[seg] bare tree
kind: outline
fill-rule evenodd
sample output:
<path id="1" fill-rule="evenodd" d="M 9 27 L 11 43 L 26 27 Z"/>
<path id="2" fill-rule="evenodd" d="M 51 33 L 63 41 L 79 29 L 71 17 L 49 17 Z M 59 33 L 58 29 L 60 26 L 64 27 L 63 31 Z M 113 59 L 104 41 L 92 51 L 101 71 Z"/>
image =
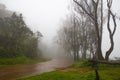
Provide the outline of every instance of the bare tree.
<path id="1" fill-rule="evenodd" d="M 80 9 L 79 10 L 85 11 L 83 12 L 87 15 L 86 18 L 87 16 L 92 20 L 93 24 L 94 28 L 95 26 L 96 33 L 95 31 L 96 36 L 93 36 L 97 38 L 96 41 L 97 41 L 96 46 L 97 44 L 96 48 L 97 46 L 96 52 L 94 56 L 96 58 L 100 60 L 104 60 L 104 57 L 103 57 L 101 48 L 102 42 L 103 26 L 104 20 L 104 15 L 105 13 L 103 11 L 103 0 L 73 0 L 77 5 Z M 105 58 L 105 60 L 108 60 L 109 59 L 109 55 L 110 55 L 114 48 L 114 42 L 113 37 L 115 33 L 116 29 L 116 17 L 111 10 L 111 8 L 113 0 L 107 0 L 108 15 L 107 16 L 107 28 L 109 33 L 110 41 L 111 46 L 110 47 L 106 53 Z M 111 19 L 110 21 L 111 17 L 114 25 L 113 27 L 113 31 L 110 26 L 111 24 Z M 81 15 L 80 12 L 79 14 Z"/>
<path id="2" fill-rule="evenodd" d="M 71 16 L 64 21 L 61 29 L 59 30 L 58 35 L 58 41 L 68 53 L 69 54 L 71 54 L 72 51 L 72 56 L 73 56 L 75 61 L 78 60 L 80 59 L 78 58 L 86 59 L 87 57 L 87 53 L 88 55 L 91 51 L 91 54 L 92 56 L 96 55 L 94 54 L 96 50 L 96 37 L 94 36 L 97 36 L 93 33 L 95 33 L 95 28 L 91 25 L 93 25 L 91 22 L 90 18 L 88 17 L 86 18 L 85 16 L 87 15 L 83 14 L 82 16 L 78 17 L 74 14 L 71 15 Z"/>
<path id="3" fill-rule="evenodd" d="M 99 0 L 90 0 L 90 2 L 88 0 L 82 0 L 78 2 L 77 0 L 73 0 L 79 7 L 82 8 L 83 11 L 92 19 L 93 22 L 94 22 L 95 30 L 96 30 L 96 36 L 97 36 L 97 50 L 96 50 L 96 58 L 103 60 L 104 58 L 103 58 L 102 51 L 101 51 L 101 43 L 102 41 L 101 40 L 102 40 L 102 37 L 101 34 L 102 34 L 101 31 L 102 31 L 102 25 L 101 28 L 99 27 L 99 22 L 98 22 L 98 5 L 99 5 Z M 80 3 L 84 3 L 84 5 Z M 102 20 L 101 21 L 102 22 Z M 101 16 L 102 17 L 102 16 Z M 102 19 L 102 18 L 101 19 Z M 101 24 L 102 24 L 102 23 Z"/>
<path id="4" fill-rule="evenodd" d="M 74 50 L 72 48 L 73 36 L 71 30 L 72 25 L 73 25 L 71 17 L 67 17 L 67 19 L 63 21 L 62 25 L 57 34 L 58 34 L 58 36 L 57 43 L 63 47 L 66 53 L 64 54 L 71 55 L 71 50 Z"/>
<path id="5" fill-rule="evenodd" d="M 58 43 L 63 46 L 63 47 L 68 53 L 69 54 L 73 56 L 75 61 L 79 59 L 79 41 L 78 36 L 79 38 L 79 33 L 77 32 L 79 32 L 77 19 L 76 19 L 74 15 L 72 15 L 74 14 L 70 15 L 70 17 L 69 17 L 65 20 L 64 21 L 62 27 L 58 32 Z"/>
<path id="6" fill-rule="evenodd" d="M 105 60 L 109 60 L 109 56 L 113 50 L 114 48 L 114 37 L 113 39 L 116 29 L 116 17 L 111 10 L 111 8 L 113 0 L 107 0 L 107 5 L 108 11 L 108 15 L 107 28 L 109 33 L 110 41 L 111 46 L 110 47 L 106 53 L 105 58 Z M 113 21 L 114 26 L 113 27 L 113 32 L 110 27 L 110 22 L 111 16 Z"/>

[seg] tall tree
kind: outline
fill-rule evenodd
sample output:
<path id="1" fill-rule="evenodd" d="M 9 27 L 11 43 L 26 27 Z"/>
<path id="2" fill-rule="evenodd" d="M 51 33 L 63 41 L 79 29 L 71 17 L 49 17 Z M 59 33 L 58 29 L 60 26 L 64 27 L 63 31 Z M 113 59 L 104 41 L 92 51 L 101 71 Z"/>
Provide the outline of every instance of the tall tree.
<path id="1" fill-rule="evenodd" d="M 107 0 L 108 14 L 107 28 L 109 33 L 110 41 L 111 46 L 110 47 L 106 53 L 105 58 L 105 60 L 109 60 L 109 56 L 113 50 L 114 48 L 114 37 L 113 39 L 116 29 L 116 25 L 117 27 L 116 22 L 116 18 L 115 14 L 111 11 L 111 8 L 113 0 Z M 111 25 L 110 24 L 111 18 L 112 16 L 113 25 L 114 23 L 113 28 L 113 32 L 112 29 L 110 27 Z"/>
<path id="2" fill-rule="evenodd" d="M 104 60 L 104 56 L 103 58 L 101 47 L 102 47 L 101 44 L 102 46 L 102 41 L 103 27 L 104 15 L 105 13 L 103 11 L 103 0 L 73 0 L 74 2 L 77 6 L 77 7 L 81 8 L 79 10 L 85 11 L 83 12 L 87 15 L 86 17 L 88 16 L 93 23 L 93 25 L 95 28 L 96 33 L 95 31 L 96 36 L 93 37 L 96 37 L 96 42 L 97 40 L 96 46 L 97 44 L 96 48 L 97 46 L 96 52 L 94 56 L 95 58 L 100 60 Z M 109 33 L 111 46 L 110 48 L 106 53 L 105 59 L 108 60 L 109 58 L 109 56 L 113 50 L 114 46 L 114 44 L 113 37 L 116 30 L 116 23 L 115 16 L 111 10 L 112 0 L 107 0 L 108 13 L 107 18 L 108 16 L 107 22 L 107 26 Z M 114 24 L 114 28 L 113 31 L 111 30 L 110 25 L 110 20 L 111 16 Z"/>
<path id="3" fill-rule="evenodd" d="M 102 53 L 101 48 L 101 44 L 102 40 L 101 42 L 102 39 L 101 34 L 102 34 L 100 30 L 101 30 L 103 29 L 99 27 L 98 17 L 99 18 L 98 12 L 99 0 L 90 0 L 90 2 L 87 0 L 82 0 L 76 1 L 78 0 L 73 0 L 78 6 L 82 8 L 82 9 L 92 20 L 95 27 L 97 38 L 97 47 L 96 54 L 96 58 L 103 60 L 104 59 Z M 102 23 L 102 20 L 101 21 Z"/>

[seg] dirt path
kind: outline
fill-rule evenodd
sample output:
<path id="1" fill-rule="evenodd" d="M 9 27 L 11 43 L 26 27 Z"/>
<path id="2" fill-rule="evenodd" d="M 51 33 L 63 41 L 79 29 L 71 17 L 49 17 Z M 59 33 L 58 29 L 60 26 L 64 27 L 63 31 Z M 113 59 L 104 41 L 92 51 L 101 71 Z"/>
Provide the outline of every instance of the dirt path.
<path id="1" fill-rule="evenodd" d="M 31 76 L 42 73 L 56 70 L 57 69 L 64 68 L 70 66 L 72 63 L 72 61 L 63 59 L 59 60 L 61 59 L 53 59 L 53 60 L 46 62 L 34 64 L 24 65 L 18 66 L 14 66 L 4 67 L 0 68 L 0 80 L 16 80 L 18 78 Z"/>

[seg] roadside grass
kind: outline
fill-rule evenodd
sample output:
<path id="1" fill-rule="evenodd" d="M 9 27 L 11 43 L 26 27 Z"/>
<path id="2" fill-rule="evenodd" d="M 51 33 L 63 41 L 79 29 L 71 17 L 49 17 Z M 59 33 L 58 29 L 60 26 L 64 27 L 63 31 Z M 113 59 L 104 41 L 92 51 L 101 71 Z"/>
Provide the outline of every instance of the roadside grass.
<path id="1" fill-rule="evenodd" d="M 21 80 L 82 80 L 80 79 L 85 80 L 87 80 L 83 78 L 87 77 L 90 79 L 88 80 L 92 80 L 92 78 L 90 77 L 89 76 L 91 76 L 91 75 L 91 74 L 90 72 L 88 76 L 87 76 L 82 75 L 84 74 L 79 74 L 75 72 L 70 71 L 66 72 L 58 71 L 52 71 L 54 72 L 43 73 L 43 74 L 31 77 L 22 79 L 18 79 Z M 94 76 L 93 74 L 92 77 L 94 77 Z"/>
<path id="2" fill-rule="evenodd" d="M 55 71 L 49 72 L 34 76 L 26 78 L 18 79 L 19 80 L 95 80 L 95 74 L 94 69 L 89 66 L 87 66 L 91 64 L 87 61 L 77 61 L 79 62 L 75 62 L 72 66 L 68 68 L 62 69 Z M 110 65 L 100 64 L 98 65 L 99 69 L 100 80 L 120 80 L 120 67 L 119 65 L 115 66 L 116 65 Z"/>
<path id="3" fill-rule="evenodd" d="M 19 56 L 21 57 L 11 58 L 0 58 L 0 68 L 1 66 L 14 65 L 27 64 L 37 63 L 40 62 L 47 61 L 47 59 L 41 59 L 43 58 L 39 59 L 31 59 L 24 56 Z"/>

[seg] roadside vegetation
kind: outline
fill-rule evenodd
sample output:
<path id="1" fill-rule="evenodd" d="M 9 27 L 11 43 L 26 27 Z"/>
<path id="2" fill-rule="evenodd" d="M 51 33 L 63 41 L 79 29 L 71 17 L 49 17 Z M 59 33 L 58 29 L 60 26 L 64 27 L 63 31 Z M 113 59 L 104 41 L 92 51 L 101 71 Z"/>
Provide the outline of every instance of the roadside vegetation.
<path id="1" fill-rule="evenodd" d="M 35 63 L 48 61 L 50 59 L 45 59 L 41 58 L 37 59 L 31 59 L 24 56 L 18 56 L 20 57 L 10 58 L 0 58 L 0 67 L 4 66 L 13 65 L 17 65 L 30 64 Z"/>
<path id="2" fill-rule="evenodd" d="M 22 15 L 23 14 L 14 13 L 16 12 L 9 11 L 4 8 L 5 6 L 1 4 L 0 5 L 4 7 L 2 9 L 1 7 L 0 18 L 0 66 L 8 65 L 25 64 L 33 63 L 41 61 L 43 61 L 43 59 L 41 57 L 41 53 L 42 53 L 40 49 L 38 48 L 38 44 L 40 43 L 42 35 L 39 31 L 35 32 L 32 31 L 26 24 Z M 10 13 L 11 14 L 6 14 L 7 16 L 3 15 L 6 13 Z"/>
<path id="3" fill-rule="evenodd" d="M 94 69 L 93 69 L 88 61 L 77 61 L 79 62 L 75 62 L 71 67 L 63 69 L 57 70 L 58 71 L 49 72 L 38 75 L 27 78 L 19 79 L 20 80 L 95 80 L 95 74 Z M 113 65 L 99 64 L 98 67 L 99 68 L 98 71 L 100 76 L 100 80 L 120 80 L 120 72 L 119 74 L 120 70 L 120 66 L 118 65 Z"/>

